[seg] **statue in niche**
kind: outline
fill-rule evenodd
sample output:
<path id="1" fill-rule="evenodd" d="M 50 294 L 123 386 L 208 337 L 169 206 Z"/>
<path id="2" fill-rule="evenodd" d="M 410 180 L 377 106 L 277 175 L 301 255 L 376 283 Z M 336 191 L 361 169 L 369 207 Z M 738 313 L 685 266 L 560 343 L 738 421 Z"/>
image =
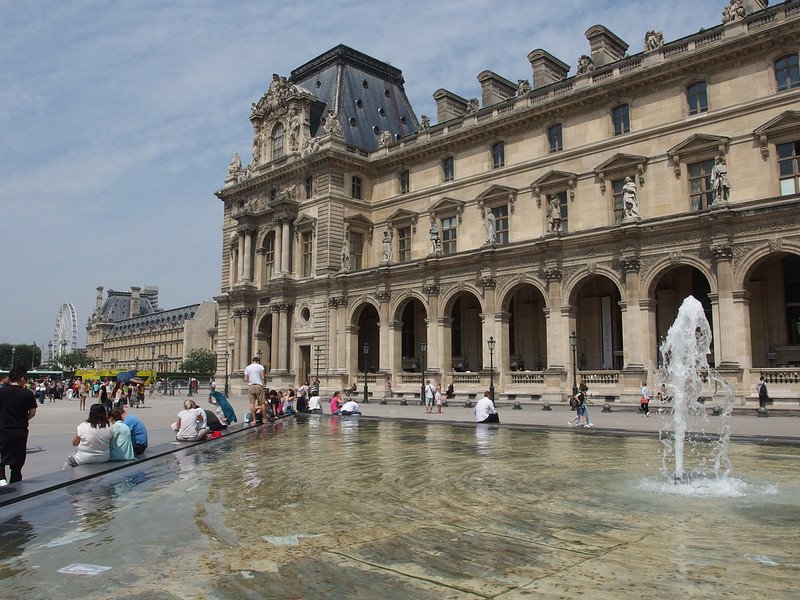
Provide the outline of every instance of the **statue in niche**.
<path id="1" fill-rule="evenodd" d="M 578 60 L 577 70 L 577 74 L 580 75 L 586 74 L 590 72 L 594 69 L 593 61 L 591 57 L 587 55 L 581 55 Z"/>
<path id="2" fill-rule="evenodd" d="M 711 171 L 710 180 L 714 195 L 713 205 L 718 202 L 728 202 L 730 195 L 730 186 L 728 178 L 728 172 L 725 158 L 722 155 L 715 158 L 715 164 Z"/>
<path id="3" fill-rule="evenodd" d="M 526 79 L 520 79 L 517 83 L 517 95 L 520 96 L 524 95 L 530 92 L 531 87 L 529 81 Z"/>
<path id="4" fill-rule="evenodd" d="M 289 119 L 289 145 L 291 151 L 296 152 L 299 150 L 299 141 L 300 135 L 301 119 L 299 111 L 296 108 L 291 111 Z"/>
<path id="5" fill-rule="evenodd" d="M 341 124 L 339 123 L 337 115 L 332 108 L 328 108 L 325 119 L 324 125 L 326 134 L 335 137 L 342 137 L 342 131 Z"/>
<path id="6" fill-rule="evenodd" d="M 637 188 L 631 177 L 626 177 L 622 190 L 623 210 L 623 217 L 622 222 L 638 221 L 642 219 L 639 212 L 639 206 L 637 196 Z"/>
<path id="7" fill-rule="evenodd" d="M 644 43 L 645 41 L 645 51 L 651 51 L 663 46 L 664 41 L 662 31 L 648 30 L 645 36 Z"/>
<path id="8" fill-rule="evenodd" d="M 429 230 L 429 234 L 430 240 L 432 244 L 432 253 L 438 255 L 442 253 L 442 249 L 438 225 L 436 219 L 431 220 L 431 226 Z"/>
<path id="9" fill-rule="evenodd" d="M 419 129 L 420 131 L 428 129 L 430 126 L 430 118 L 426 115 L 422 114 L 420 118 L 420 122 Z"/>
<path id="10" fill-rule="evenodd" d="M 467 114 L 477 113 L 479 109 L 479 102 L 477 98 L 469 98 L 467 106 Z"/>
<path id="11" fill-rule="evenodd" d="M 486 238 L 485 245 L 493 246 L 497 244 L 496 237 L 496 217 L 490 209 L 486 214 L 485 221 L 485 230 Z"/>
<path id="12" fill-rule="evenodd" d="M 391 261 L 392 251 L 392 233 L 387 229 L 384 233 L 382 243 L 382 262 L 387 263 Z"/>
<path id="13" fill-rule="evenodd" d="M 547 219 L 550 233 L 560 233 L 562 225 L 561 204 L 559 197 L 556 195 L 550 195 L 548 202 L 548 212 Z"/>
<path id="14" fill-rule="evenodd" d="M 345 271 L 349 271 L 351 268 L 351 257 L 347 238 L 346 236 L 341 250 L 341 270 Z"/>
<path id="15" fill-rule="evenodd" d="M 261 128 L 257 128 L 254 137 L 252 148 L 252 158 L 251 165 L 254 166 L 258 165 L 260 158 L 261 134 Z"/>

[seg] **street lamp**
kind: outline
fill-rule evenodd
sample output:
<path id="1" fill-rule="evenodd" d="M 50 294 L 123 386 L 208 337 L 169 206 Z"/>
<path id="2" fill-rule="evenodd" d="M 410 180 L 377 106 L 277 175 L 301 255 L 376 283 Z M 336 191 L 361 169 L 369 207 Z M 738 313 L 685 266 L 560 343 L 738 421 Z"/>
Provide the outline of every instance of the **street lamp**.
<path id="1" fill-rule="evenodd" d="M 421 390 L 420 405 L 425 405 L 425 376 L 426 360 L 427 344 L 427 340 L 423 340 L 420 342 L 421 366 L 422 379 L 421 382 Z"/>
<path id="2" fill-rule="evenodd" d="M 16 348 L 14 345 L 12 348 L 12 352 L 11 369 L 15 368 L 14 367 L 15 359 Z"/>
<path id="3" fill-rule="evenodd" d="M 61 343 L 61 355 L 59 356 L 63 357 L 66 353 L 67 340 L 66 342 L 66 340 L 62 340 Z"/>
<path id="4" fill-rule="evenodd" d="M 367 342 L 363 343 L 362 350 L 364 358 L 364 403 L 369 403 L 368 394 L 367 369 L 368 371 L 368 360 L 369 346 Z"/>
<path id="5" fill-rule="evenodd" d="M 576 374 L 577 368 L 576 354 L 577 348 L 578 337 L 574 331 L 569 335 L 570 344 L 572 352 L 573 365 L 573 385 L 572 392 L 573 396 L 577 395 L 578 391 Z"/>
<path id="6" fill-rule="evenodd" d="M 496 342 L 492 335 L 487 342 L 490 354 L 490 381 L 489 392 L 493 403 L 495 399 L 495 394 L 493 382 L 493 354 L 495 347 Z"/>
<path id="7" fill-rule="evenodd" d="M 156 347 L 154 343 L 150 343 L 151 357 L 151 370 L 152 384 L 155 384 L 157 379 L 155 369 L 155 351 Z"/>
<path id="8" fill-rule="evenodd" d="M 53 345 L 52 341 L 48 341 L 48 364 L 51 364 L 53 359 L 53 352 L 52 354 Z"/>
<path id="9" fill-rule="evenodd" d="M 229 370 L 228 365 L 229 355 L 230 351 L 226 349 L 225 356 L 225 376 L 224 393 L 226 397 L 229 395 Z"/>
<path id="10" fill-rule="evenodd" d="M 138 371 L 139 362 L 139 358 L 138 356 L 134 358 L 135 362 L 134 369 Z"/>
<path id="11" fill-rule="evenodd" d="M 36 351 L 38 348 L 37 344 L 34 341 L 33 346 L 32 354 L 31 367 L 31 371 L 35 370 L 36 364 Z"/>
<path id="12" fill-rule="evenodd" d="M 314 351 L 316 362 L 316 380 L 319 381 L 319 364 L 321 352 L 321 347 L 320 345 L 316 345 Z"/>

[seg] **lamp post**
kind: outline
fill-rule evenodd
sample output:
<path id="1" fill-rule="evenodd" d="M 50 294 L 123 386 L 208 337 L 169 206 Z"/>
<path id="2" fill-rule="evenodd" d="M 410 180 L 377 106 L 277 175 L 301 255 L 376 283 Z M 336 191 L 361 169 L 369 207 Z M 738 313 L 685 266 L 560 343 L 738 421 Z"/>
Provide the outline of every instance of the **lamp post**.
<path id="1" fill-rule="evenodd" d="M 136 370 L 138 371 L 139 362 L 139 358 L 138 356 L 134 358 L 135 363 L 134 366 L 134 370 Z"/>
<path id="2" fill-rule="evenodd" d="M 363 343 L 362 350 L 364 358 L 364 403 L 369 403 L 368 394 L 367 369 L 368 371 L 368 360 L 369 346 L 367 342 Z"/>
<path id="3" fill-rule="evenodd" d="M 260 362 L 262 354 L 262 350 L 259 347 L 256 353 L 257 357 L 259 358 L 259 362 Z"/>
<path id="4" fill-rule="evenodd" d="M 229 391 L 229 370 L 228 365 L 229 355 L 230 351 L 226 349 L 225 356 L 225 374 L 224 393 L 227 398 Z"/>
<path id="5" fill-rule="evenodd" d="M 13 369 L 14 368 L 15 360 L 16 347 L 14 345 L 12 348 L 12 349 L 11 369 Z"/>
<path id="6" fill-rule="evenodd" d="M 490 382 L 489 391 L 492 402 L 494 402 L 495 398 L 495 394 L 493 380 L 493 354 L 495 347 L 496 342 L 492 335 L 487 342 L 490 355 Z"/>
<path id="7" fill-rule="evenodd" d="M 61 353 L 60 355 L 62 358 L 63 361 L 63 357 L 66 353 L 67 340 L 62 340 L 61 343 Z"/>
<path id="8" fill-rule="evenodd" d="M 316 345 L 314 349 L 315 358 L 316 362 L 316 380 L 319 381 L 319 364 L 321 352 L 321 347 L 320 345 Z"/>
<path id="9" fill-rule="evenodd" d="M 425 376 L 426 360 L 427 344 L 427 340 L 423 340 L 420 342 L 421 366 L 421 372 L 422 376 L 421 385 L 421 390 L 420 405 L 425 405 Z"/>
<path id="10" fill-rule="evenodd" d="M 32 355 L 31 366 L 31 370 L 34 371 L 36 367 L 36 352 L 38 348 L 37 344 L 34 341 L 33 346 Z"/>
<path id="11" fill-rule="evenodd" d="M 577 365 L 576 356 L 578 336 L 574 330 L 569 336 L 570 344 L 572 352 L 573 372 L 573 382 L 572 395 L 575 396 L 578 392 L 576 370 L 577 372 Z"/>
<path id="12" fill-rule="evenodd" d="M 156 347 L 154 343 L 150 343 L 151 357 L 151 376 L 153 379 L 152 383 L 154 384 L 157 380 L 156 376 L 155 367 L 155 349 Z"/>
<path id="13" fill-rule="evenodd" d="M 53 359 L 53 355 L 52 348 L 53 350 L 53 345 L 52 341 L 48 341 L 48 364 L 51 364 Z"/>

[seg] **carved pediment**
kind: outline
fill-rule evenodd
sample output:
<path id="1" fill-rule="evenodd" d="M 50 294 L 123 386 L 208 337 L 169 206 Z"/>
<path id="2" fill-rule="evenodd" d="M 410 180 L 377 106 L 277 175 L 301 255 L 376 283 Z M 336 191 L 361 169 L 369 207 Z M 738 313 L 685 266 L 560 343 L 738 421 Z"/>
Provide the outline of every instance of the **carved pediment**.
<path id="1" fill-rule="evenodd" d="M 416 225 L 419 217 L 418 213 L 406 209 L 400 208 L 395 211 L 388 217 L 387 221 L 390 226 L 394 228 L 397 228 L 407 224 L 411 224 L 413 234 L 416 230 Z"/>
<path id="2" fill-rule="evenodd" d="M 789 141 L 795 138 L 800 130 L 800 111 L 792 110 L 787 110 L 758 128 L 754 130 L 754 135 L 761 148 L 763 158 L 768 159 L 768 142 L 778 143 Z"/>
<path id="3" fill-rule="evenodd" d="M 691 136 L 667 151 L 668 156 L 671 158 L 676 177 L 680 177 L 680 163 L 688 160 L 725 154 L 730 141 L 729 137 L 698 133 Z"/>
<path id="4" fill-rule="evenodd" d="M 594 171 L 598 178 L 602 194 L 605 193 L 606 185 L 606 179 L 613 176 L 625 174 L 630 175 L 636 172 L 639 185 L 644 185 L 645 182 L 644 173 L 648 158 L 644 156 L 618 153 L 596 167 Z"/>
<path id="5" fill-rule="evenodd" d="M 541 196 L 552 192 L 561 191 L 565 189 L 569 190 L 570 199 L 574 201 L 574 192 L 577 181 L 577 175 L 573 173 L 556 170 L 550 170 L 530 184 L 531 190 L 537 201 L 537 207 L 541 207 Z"/>
<path id="6" fill-rule="evenodd" d="M 431 220 L 435 220 L 438 216 L 442 216 L 453 213 L 457 215 L 459 224 L 461 223 L 465 202 L 463 201 L 447 197 L 445 197 L 436 202 L 429 208 Z"/>
<path id="7" fill-rule="evenodd" d="M 508 203 L 509 207 L 509 211 L 513 213 L 518 190 L 510 187 L 496 184 L 491 186 L 486 190 L 477 196 L 478 206 L 481 211 L 482 218 L 485 218 L 486 206 L 490 207 Z"/>
<path id="8" fill-rule="evenodd" d="M 299 234 L 310 230 L 312 232 L 312 236 L 316 236 L 316 229 L 317 219 L 306 214 L 301 214 L 293 223 L 294 226 L 296 239 L 299 239 Z"/>
<path id="9" fill-rule="evenodd" d="M 356 214 L 345 218 L 345 224 L 349 230 L 360 231 L 371 231 L 374 225 L 372 221 L 362 214 Z"/>

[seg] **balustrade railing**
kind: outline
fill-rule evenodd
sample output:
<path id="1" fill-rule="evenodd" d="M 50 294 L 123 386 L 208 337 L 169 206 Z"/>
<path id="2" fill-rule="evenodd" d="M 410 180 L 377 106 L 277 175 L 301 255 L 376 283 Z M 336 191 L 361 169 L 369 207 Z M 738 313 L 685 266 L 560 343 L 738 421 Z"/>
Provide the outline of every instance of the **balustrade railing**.
<path id="1" fill-rule="evenodd" d="M 544 384 L 544 372 L 526 372 L 512 371 L 507 374 L 508 379 L 512 385 L 521 385 Z"/>
<path id="2" fill-rule="evenodd" d="M 620 371 L 608 370 L 591 371 L 579 370 L 577 379 L 580 381 L 585 381 L 587 385 L 591 388 L 592 385 L 615 385 L 619 383 L 620 377 Z"/>
<path id="3" fill-rule="evenodd" d="M 751 373 L 757 382 L 759 376 L 763 375 L 767 384 L 800 384 L 800 368 L 792 367 L 785 367 L 781 368 L 771 368 L 751 369 Z"/>

